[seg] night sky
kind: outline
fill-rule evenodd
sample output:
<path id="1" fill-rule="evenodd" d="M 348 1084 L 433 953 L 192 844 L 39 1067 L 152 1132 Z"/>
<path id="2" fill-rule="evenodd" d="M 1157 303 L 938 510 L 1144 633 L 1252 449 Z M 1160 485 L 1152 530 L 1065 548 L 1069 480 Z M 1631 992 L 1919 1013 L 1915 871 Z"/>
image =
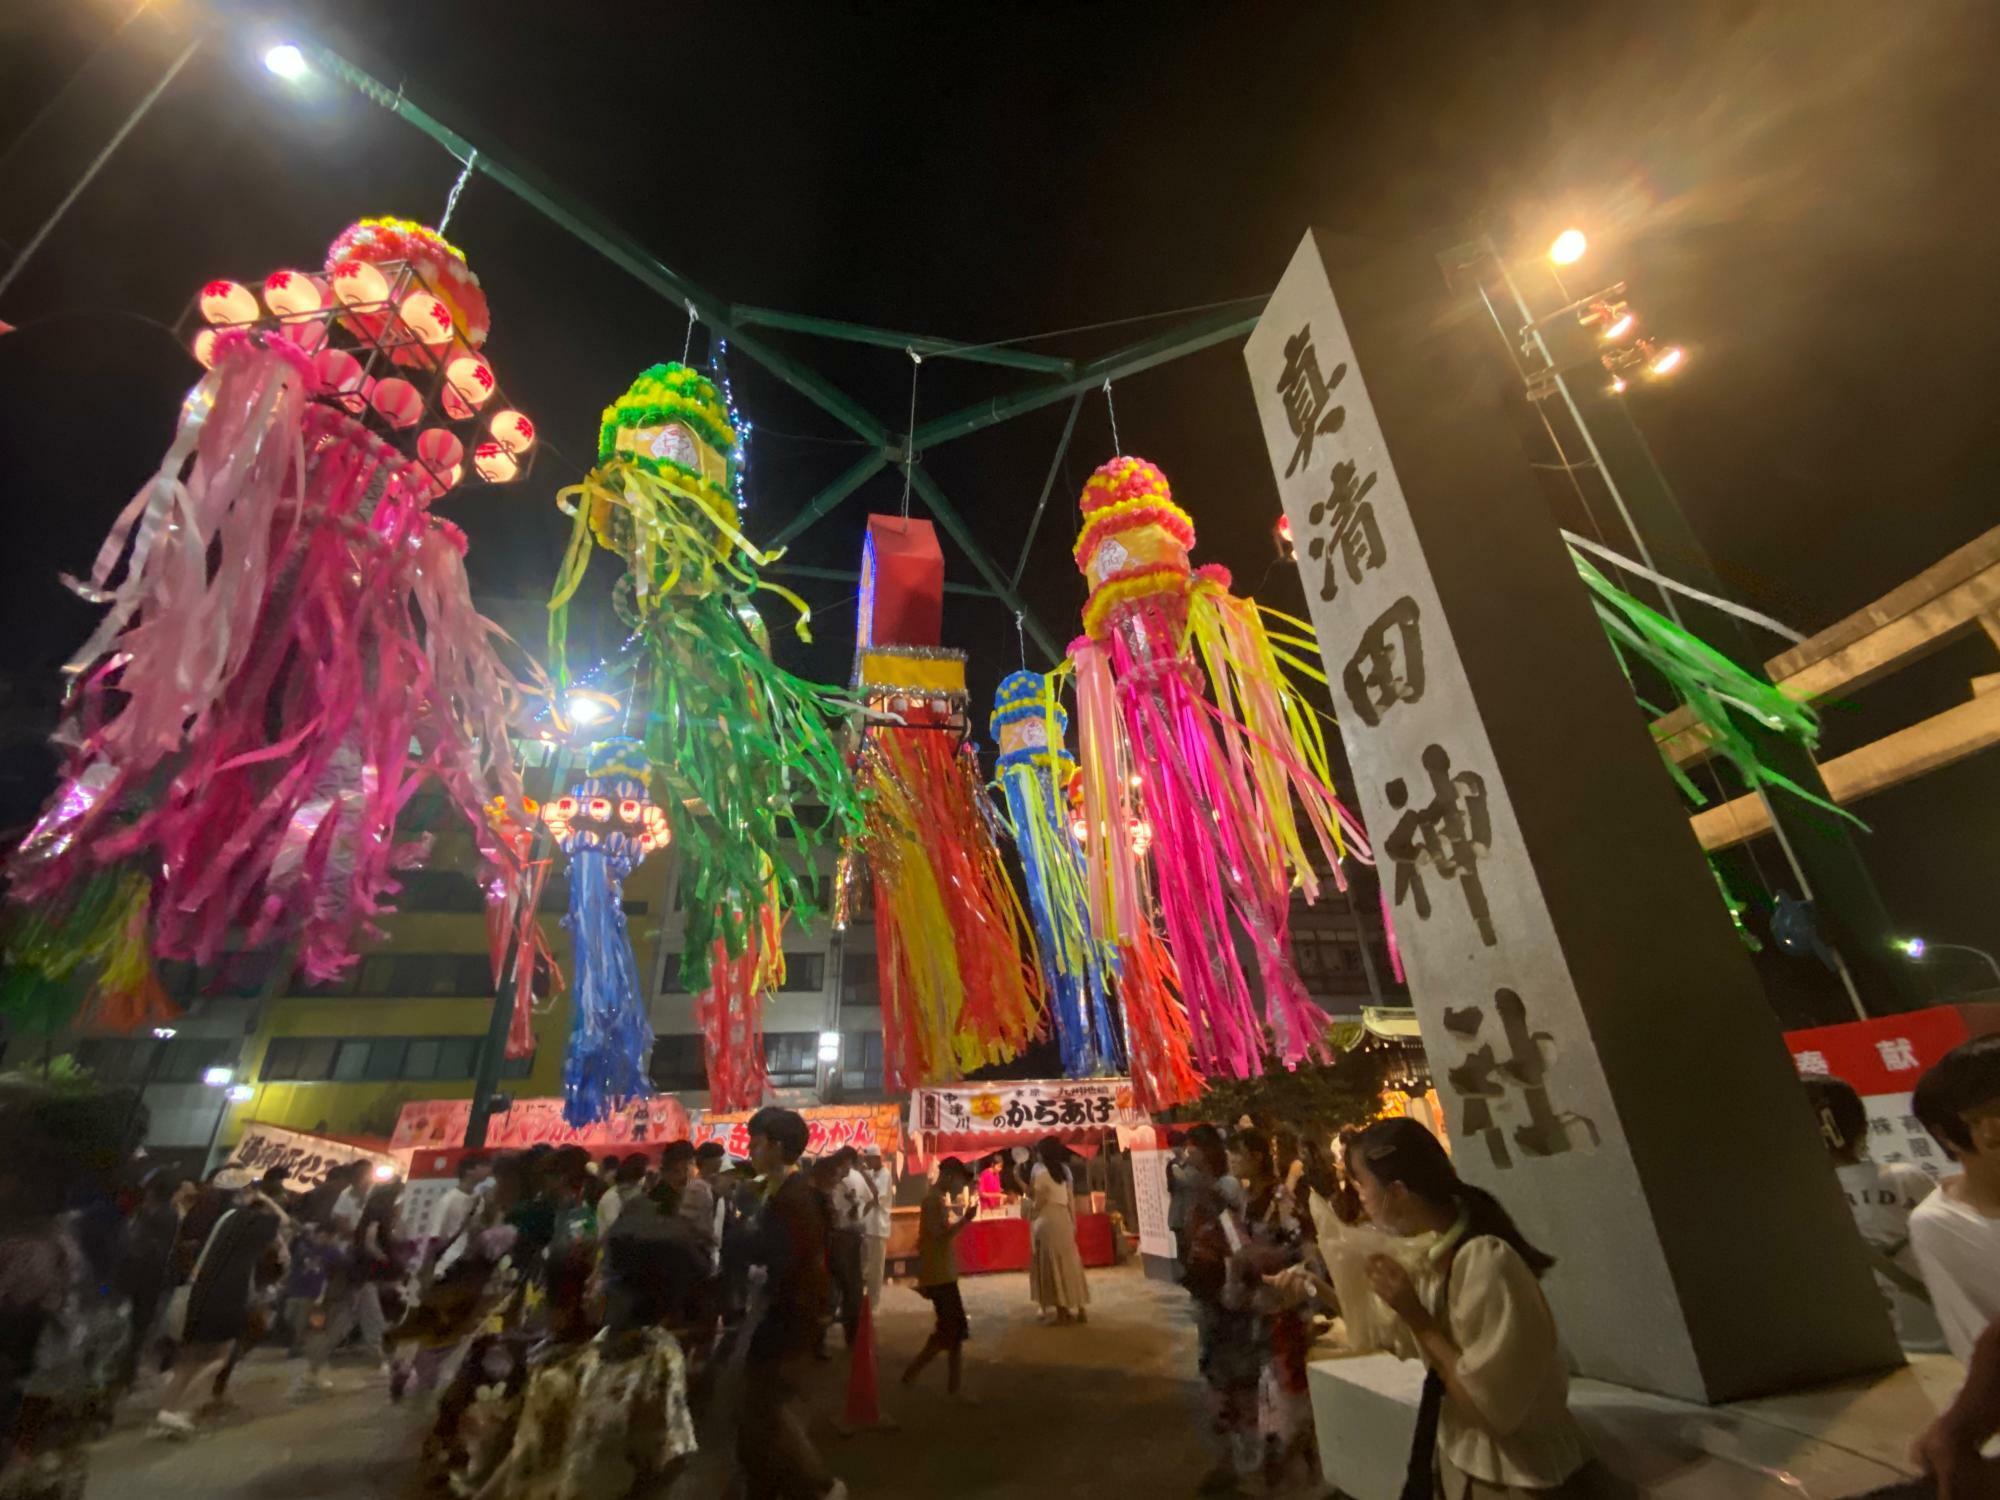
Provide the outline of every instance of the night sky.
<path id="1" fill-rule="evenodd" d="M 1721 573 L 1741 599 L 1811 632 L 1862 606 L 2000 520 L 1993 356 L 2000 226 L 1985 183 L 2000 179 L 2000 109 L 1985 71 L 2000 39 L 2000 12 L 1985 4 L 1370 4 L 993 7 L 386 3 L 240 7 L 162 0 L 118 32 L 131 0 L 12 0 L 0 26 L 0 264 L 22 244 L 197 24 L 206 45 L 0 301 L 0 464 L 11 527 L 0 613 L 5 825 L 17 825 L 47 785 L 39 753 L 60 662 L 92 618 L 56 576 L 86 570 L 105 527 L 162 453 L 193 365 L 165 334 L 203 280 L 318 263 L 335 232 L 369 213 L 436 221 L 458 166 L 436 143 L 343 87 L 281 84 L 256 62 L 269 43 L 306 34 L 342 52 L 487 149 L 530 167 L 722 299 L 979 342 L 1130 319 L 1268 292 L 1308 222 L 1387 241 L 1497 214 L 1532 248 L 1570 221 L 1592 235 L 1591 269 L 1628 281 L 1648 327 L 1691 350 L 1686 375 L 1633 405 Z M 490 294 L 496 371 L 550 441 L 529 483 L 459 493 L 440 507 L 472 536 L 471 575 L 486 598 L 544 596 L 568 525 L 550 499 L 592 453 L 598 411 L 645 365 L 681 355 L 688 319 L 489 181 L 474 177 L 449 228 Z M 1297 576 L 1272 561 L 1277 504 L 1237 346 L 1225 345 L 1117 386 L 1122 445 L 1161 464 L 1198 525 L 1198 560 L 1222 562 L 1270 604 L 1301 608 Z M 1990 754 L 1865 803 L 1871 861 L 1897 920 L 1934 938 L 2000 946 L 1992 876 L 2000 817 L 2000 759 Z M 835 421 L 739 355 L 731 363 L 738 404 L 756 425 L 749 478 L 752 534 L 771 531 L 863 451 Z M 926 466 L 1010 572 L 1068 403 L 923 454 Z M 2000 667 L 1984 637 L 1960 643 L 1828 712 L 1824 751 L 1836 754 L 1965 699 L 1968 678 Z M 1104 399 L 1090 397 L 1022 587 L 1058 642 L 1074 633 L 1084 590 L 1068 554 L 1082 478 L 1113 451 Z M 902 353 L 767 333 L 902 430 L 912 369 Z M 950 598 L 946 639 L 971 649 L 977 703 L 1018 659 L 1012 618 L 998 603 Z M 854 568 L 865 510 L 896 511 L 903 480 L 890 470 L 793 545 L 793 561 Z M 918 422 L 1031 382 L 1024 373 L 928 360 L 918 381 Z M 827 681 L 845 678 L 852 646 L 851 588 L 807 582 L 821 644 L 780 658 Z M 1154 319 L 1022 344 L 1084 359 L 1170 327 Z M 951 578 L 979 581 L 947 546 Z"/>

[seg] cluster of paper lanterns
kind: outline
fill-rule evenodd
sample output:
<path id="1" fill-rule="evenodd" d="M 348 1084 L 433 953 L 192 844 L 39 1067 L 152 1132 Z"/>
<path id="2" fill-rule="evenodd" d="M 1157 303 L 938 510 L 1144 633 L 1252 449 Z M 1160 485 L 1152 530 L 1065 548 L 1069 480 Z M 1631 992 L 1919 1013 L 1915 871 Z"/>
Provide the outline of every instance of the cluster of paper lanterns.
<path id="1" fill-rule="evenodd" d="M 354 352 L 328 344 L 330 322 L 337 320 L 405 370 L 444 370 L 437 398 L 447 420 L 464 423 L 475 418 L 498 391 L 494 370 L 478 351 L 487 334 L 486 302 L 461 253 L 425 227 L 395 220 L 363 220 L 334 240 L 324 275 L 289 269 L 271 273 L 259 293 L 231 280 L 213 280 L 201 290 L 197 307 L 205 324 L 192 339 L 193 356 L 207 369 L 213 365 L 215 341 L 224 330 L 276 324 L 275 332 L 310 353 L 319 397 L 359 417 L 371 411 L 392 431 L 415 428 L 426 415 L 426 400 L 416 384 L 399 374 L 371 378 Z M 470 461 L 478 478 L 494 484 L 514 480 L 536 439 L 534 423 L 520 412 L 504 407 L 492 413 L 471 448 Z M 414 450 L 441 495 L 461 481 L 468 441 L 441 425 L 418 432 Z"/>
<path id="2" fill-rule="evenodd" d="M 635 843 L 640 858 L 670 845 L 671 831 L 663 808 L 651 802 L 630 797 L 615 799 L 600 795 L 579 795 L 574 792 L 542 804 L 540 814 L 558 845 L 569 851 L 575 839 L 590 847 L 604 842 L 608 836 L 616 834 Z"/>

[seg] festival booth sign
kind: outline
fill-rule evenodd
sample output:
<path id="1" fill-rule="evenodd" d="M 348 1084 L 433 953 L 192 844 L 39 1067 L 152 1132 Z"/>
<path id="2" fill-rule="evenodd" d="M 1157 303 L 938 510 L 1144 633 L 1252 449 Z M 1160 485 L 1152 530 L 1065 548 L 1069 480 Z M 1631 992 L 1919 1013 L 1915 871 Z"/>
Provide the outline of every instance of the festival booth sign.
<path id="1" fill-rule="evenodd" d="M 1129 1077 L 1087 1080 L 1014 1081 L 921 1088 L 913 1091 L 910 1118 L 912 1144 L 911 1171 L 928 1171 L 932 1157 L 959 1156 L 969 1160 L 1018 1147 L 1028 1148 L 1051 1135 L 1079 1154 L 1094 1155 L 1106 1140 L 1125 1138 L 1130 1132 L 1151 1129 L 1148 1117 L 1136 1107 Z M 1032 1257 L 1031 1225 L 1014 1216 L 982 1216 L 961 1233 L 956 1245 L 961 1275 L 1026 1269 Z M 1115 1239 L 1109 1214 L 1092 1212 L 1076 1214 L 1078 1246 L 1085 1266 L 1105 1266 L 1116 1262 Z"/>
<path id="2" fill-rule="evenodd" d="M 1801 1077 L 1833 1077 L 1847 1082 L 1860 1097 L 1869 1118 L 1869 1156 L 1876 1161 L 1909 1163 L 1938 1178 L 1948 1172 L 1948 1159 L 1914 1115 L 1910 1103 L 1916 1081 L 1947 1052 L 1970 1037 L 2000 1030 L 2000 1004 L 1970 1004 L 1935 1008 L 1785 1033 L 1786 1042 Z"/>
<path id="3" fill-rule="evenodd" d="M 692 1121 L 687 1111 L 675 1096 L 660 1095 L 632 1102 L 583 1127 L 571 1127 L 565 1120 L 563 1098 L 516 1099 L 506 1111 L 494 1113 L 489 1120 L 486 1151 L 516 1150 L 539 1144 L 602 1147 L 659 1144 L 692 1136 Z M 464 1098 L 408 1102 L 403 1106 L 390 1142 L 391 1151 L 448 1150 L 462 1146 L 472 1103 Z"/>
<path id="4" fill-rule="evenodd" d="M 848 1146 L 861 1150 L 873 1147 L 892 1157 L 902 1146 L 901 1109 L 897 1104 L 867 1104 L 808 1106 L 797 1111 L 807 1122 L 809 1137 L 806 1153 L 816 1158 Z M 749 1111 L 704 1112 L 693 1127 L 691 1137 L 698 1146 L 711 1141 L 719 1142 L 732 1157 L 745 1158 L 749 1155 L 748 1123 L 753 1113 Z"/>
<path id="5" fill-rule="evenodd" d="M 303 1191 L 320 1186 L 331 1171 L 363 1159 L 400 1176 L 401 1166 L 397 1158 L 379 1138 L 332 1136 L 253 1121 L 249 1122 L 223 1165 L 246 1170 L 258 1176 L 275 1167 L 283 1167 L 292 1190 Z"/>

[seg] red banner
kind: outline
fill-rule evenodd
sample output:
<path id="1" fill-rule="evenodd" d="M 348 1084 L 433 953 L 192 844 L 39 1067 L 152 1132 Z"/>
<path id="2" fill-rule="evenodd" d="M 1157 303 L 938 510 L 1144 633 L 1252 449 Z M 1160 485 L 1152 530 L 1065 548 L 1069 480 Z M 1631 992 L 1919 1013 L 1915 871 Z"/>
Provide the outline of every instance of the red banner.
<path id="1" fill-rule="evenodd" d="M 561 1098 L 516 1099 L 509 1110 L 490 1116 L 486 1146 L 491 1149 L 520 1149 L 536 1144 L 602 1146 L 655 1143 L 690 1138 L 693 1133 L 690 1115 L 675 1096 L 662 1094 L 633 1104 L 580 1130 L 566 1124 Z M 390 1143 L 395 1150 L 456 1147 L 463 1145 L 471 1107 L 469 1099 L 412 1101 L 404 1105 Z"/>
<path id="2" fill-rule="evenodd" d="M 1844 1080 L 1862 1096 L 1908 1093 L 1925 1070 L 1970 1034 L 1964 1017 L 1954 1007 L 1942 1007 L 1786 1033 L 1786 1042 L 1801 1076 L 1834 1076 Z"/>
<path id="3" fill-rule="evenodd" d="M 806 1106 L 798 1111 L 806 1120 L 809 1132 L 807 1153 L 817 1157 L 850 1145 L 860 1150 L 873 1146 L 887 1154 L 898 1151 L 901 1139 L 901 1111 L 896 1104 Z M 692 1135 L 697 1144 L 718 1140 L 733 1157 L 747 1157 L 749 1152 L 747 1125 L 751 1111 L 703 1115 Z"/>

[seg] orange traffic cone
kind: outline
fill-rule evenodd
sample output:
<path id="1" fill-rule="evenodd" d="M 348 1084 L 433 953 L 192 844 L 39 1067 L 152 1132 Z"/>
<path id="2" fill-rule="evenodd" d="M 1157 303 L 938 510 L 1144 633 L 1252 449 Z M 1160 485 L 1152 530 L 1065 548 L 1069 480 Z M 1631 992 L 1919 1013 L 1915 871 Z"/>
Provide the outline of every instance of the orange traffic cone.
<path id="1" fill-rule="evenodd" d="M 880 1409 L 872 1307 L 865 1291 L 862 1297 L 854 1344 L 850 1352 L 850 1370 L 842 1429 L 849 1430 L 886 1425 Z"/>

